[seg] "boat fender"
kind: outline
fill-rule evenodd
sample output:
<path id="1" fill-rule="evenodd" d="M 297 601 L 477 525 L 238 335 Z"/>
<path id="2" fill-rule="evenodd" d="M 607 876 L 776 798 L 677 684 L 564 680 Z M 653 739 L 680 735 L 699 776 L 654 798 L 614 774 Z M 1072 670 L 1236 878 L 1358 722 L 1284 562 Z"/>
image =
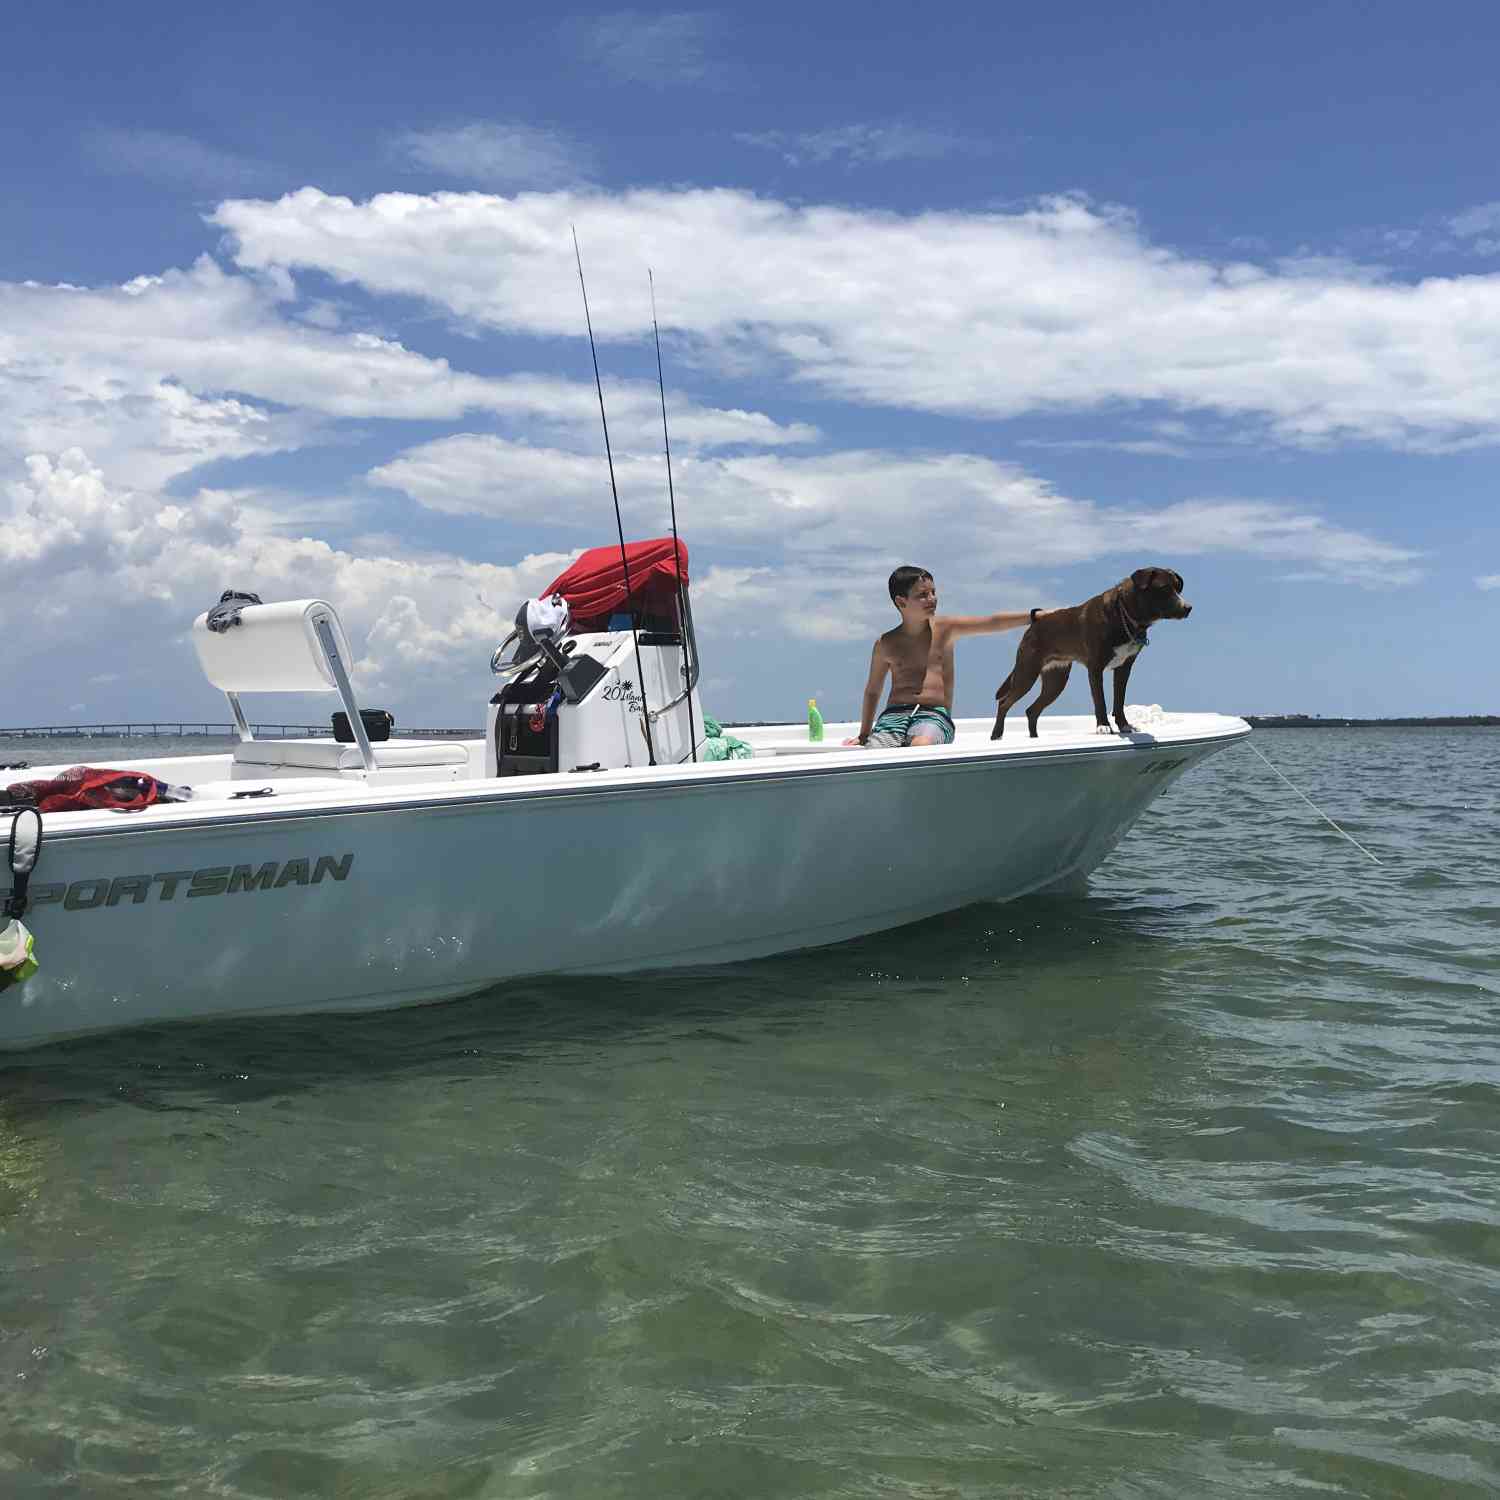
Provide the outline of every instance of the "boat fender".
<path id="1" fill-rule="evenodd" d="M 13 815 L 6 849 L 11 878 L 11 887 L 3 909 L 4 922 L 0 924 L 0 990 L 23 981 L 36 972 L 39 966 L 34 956 L 34 937 L 20 920 L 27 907 L 30 878 L 42 845 L 43 835 L 41 814 L 34 808 L 22 808 Z"/>
<path id="2" fill-rule="evenodd" d="M 4 917 L 18 919 L 24 915 L 27 905 L 29 884 L 43 841 L 42 817 L 36 807 L 23 807 L 14 812 L 6 845 L 7 861 L 12 883 L 3 911 Z"/>

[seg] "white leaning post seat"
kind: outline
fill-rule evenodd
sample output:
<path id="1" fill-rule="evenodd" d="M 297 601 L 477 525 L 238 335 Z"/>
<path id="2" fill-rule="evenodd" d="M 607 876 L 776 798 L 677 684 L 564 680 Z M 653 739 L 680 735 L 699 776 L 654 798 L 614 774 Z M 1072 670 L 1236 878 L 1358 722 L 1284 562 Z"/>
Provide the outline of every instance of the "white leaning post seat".
<path id="1" fill-rule="evenodd" d="M 378 770 L 407 770 L 418 767 L 467 765 L 467 753 L 461 746 L 432 741 L 410 741 L 398 746 L 370 745 L 348 677 L 353 657 L 335 609 L 323 600 L 303 600 L 242 607 L 238 623 L 221 632 L 209 632 L 206 612 L 193 621 L 192 636 L 199 662 L 209 682 L 227 695 L 241 737 L 233 756 L 235 768 L 253 768 L 249 773 L 262 775 L 277 768 L 338 774 L 364 774 Z M 331 692 L 339 694 L 355 737 L 354 745 L 324 739 L 255 740 L 237 698 L 244 692 Z"/>

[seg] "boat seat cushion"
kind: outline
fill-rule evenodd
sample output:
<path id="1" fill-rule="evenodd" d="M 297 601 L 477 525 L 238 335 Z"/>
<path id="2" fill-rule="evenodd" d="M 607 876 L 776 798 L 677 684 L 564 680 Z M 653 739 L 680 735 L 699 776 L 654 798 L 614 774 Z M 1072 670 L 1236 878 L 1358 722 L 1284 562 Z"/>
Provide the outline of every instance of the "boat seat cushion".
<path id="1" fill-rule="evenodd" d="M 233 765 L 264 767 L 269 770 L 279 766 L 335 772 L 363 770 L 363 761 L 357 745 L 326 739 L 267 740 L 240 742 L 233 751 Z M 414 740 L 396 744 L 384 743 L 371 746 L 377 769 L 400 769 L 466 764 L 469 756 L 462 743 Z"/>
<path id="2" fill-rule="evenodd" d="M 334 608 L 322 600 L 304 599 L 261 605 L 248 605 L 241 608 L 238 625 L 216 634 L 207 628 L 208 612 L 195 619 L 191 635 L 204 674 L 213 685 L 228 693 L 261 692 L 338 692 L 337 681 L 317 632 L 317 621 L 326 618 L 337 651 L 348 669 L 353 660 L 345 633 Z"/>

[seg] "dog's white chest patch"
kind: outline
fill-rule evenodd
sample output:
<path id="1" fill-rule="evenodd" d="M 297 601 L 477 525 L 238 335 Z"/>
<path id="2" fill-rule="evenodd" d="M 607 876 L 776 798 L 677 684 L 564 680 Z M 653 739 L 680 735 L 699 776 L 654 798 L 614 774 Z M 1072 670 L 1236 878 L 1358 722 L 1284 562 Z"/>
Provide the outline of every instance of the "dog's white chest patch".
<path id="1" fill-rule="evenodd" d="M 1106 670 L 1112 670 L 1120 667 L 1137 655 L 1149 642 L 1144 638 L 1128 641 L 1117 647 L 1111 659 L 1106 666 Z"/>

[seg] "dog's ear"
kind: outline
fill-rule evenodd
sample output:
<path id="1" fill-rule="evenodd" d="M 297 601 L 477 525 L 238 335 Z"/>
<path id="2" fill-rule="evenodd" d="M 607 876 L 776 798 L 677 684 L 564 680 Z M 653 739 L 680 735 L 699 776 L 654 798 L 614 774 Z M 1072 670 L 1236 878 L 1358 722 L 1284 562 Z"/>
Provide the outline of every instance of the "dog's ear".
<path id="1" fill-rule="evenodd" d="M 1148 568 L 1142 568 L 1134 571 L 1131 576 L 1130 581 L 1136 589 L 1144 591 L 1152 585 L 1152 575 L 1155 570 Z"/>
<path id="2" fill-rule="evenodd" d="M 1172 570 L 1171 574 L 1176 590 L 1180 593 L 1184 587 L 1184 580 L 1180 574 Z"/>

